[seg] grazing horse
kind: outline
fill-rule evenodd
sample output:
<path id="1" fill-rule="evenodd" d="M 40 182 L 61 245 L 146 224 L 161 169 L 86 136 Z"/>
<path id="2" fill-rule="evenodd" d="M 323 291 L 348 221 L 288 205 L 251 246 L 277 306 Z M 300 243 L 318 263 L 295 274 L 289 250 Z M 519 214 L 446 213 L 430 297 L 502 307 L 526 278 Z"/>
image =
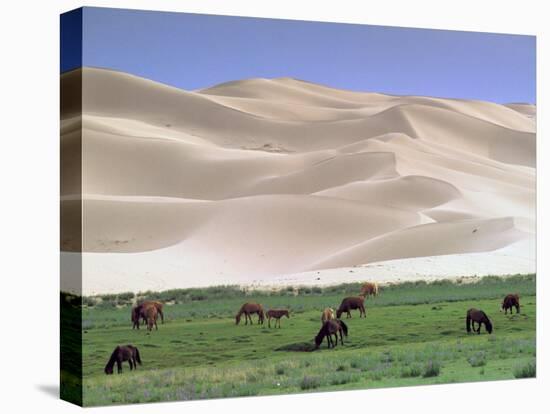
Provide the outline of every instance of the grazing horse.
<path id="1" fill-rule="evenodd" d="M 473 308 L 467 311 L 466 318 L 466 329 L 468 333 L 472 330 L 480 335 L 481 325 L 484 324 L 486 331 L 490 334 L 492 333 L 493 327 L 491 322 L 485 313 L 481 310 Z M 478 327 L 476 331 L 475 325 L 476 321 L 478 323 Z"/>
<path id="2" fill-rule="evenodd" d="M 322 324 L 324 324 L 327 320 L 331 320 L 335 319 L 335 313 L 333 309 L 328 307 L 323 310 L 321 318 Z"/>
<path id="3" fill-rule="evenodd" d="M 506 315 L 509 308 L 511 315 L 513 312 L 513 307 L 517 308 L 516 309 L 516 313 L 520 313 L 520 309 L 519 296 L 518 294 L 508 294 L 504 299 L 502 303 L 501 310 L 501 311 L 504 310 Z"/>
<path id="4" fill-rule="evenodd" d="M 344 345 L 343 339 L 343 335 L 347 337 L 348 335 L 348 327 L 343 321 L 335 319 L 331 319 L 324 322 L 319 332 L 314 339 L 317 350 L 318 349 L 326 336 L 327 340 L 327 347 L 329 348 L 337 346 L 338 342 L 338 334 L 340 335 L 340 339 L 341 345 Z M 336 336 L 335 337 L 335 342 L 333 342 L 332 335 Z"/>
<path id="5" fill-rule="evenodd" d="M 236 320 L 236 324 L 240 323 L 241 316 L 244 312 L 245 318 L 245 325 L 247 325 L 250 319 L 250 324 L 253 324 L 251 314 L 258 314 L 258 323 L 263 325 L 264 321 L 264 312 L 263 308 L 261 304 L 253 303 L 244 303 L 241 307 L 235 318 Z"/>
<path id="6" fill-rule="evenodd" d="M 157 321 L 158 316 L 159 314 L 158 310 L 156 306 L 152 304 L 148 305 L 143 310 L 147 324 L 147 329 L 148 331 L 152 331 L 153 325 L 157 331 L 158 330 Z"/>
<path id="7" fill-rule="evenodd" d="M 365 296 L 358 296 L 356 297 L 347 297 L 343 299 L 336 313 L 336 317 L 339 319 L 342 313 L 347 313 L 347 318 L 351 318 L 351 314 L 350 311 L 357 309 L 360 311 L 360 317 L 363 316 L 366 318 L 366 311 L 364 306 L 364 302 Z"/>
<path id="8" fill-rule="evenodd" d="M 285 309 L 271 309 L 266 312 L 266 315 L 268 319 L 268 326 L 270 329 L 270 322 L 271 318 L 275 318 L 275 326 L 276 328 L 278 323 L 279 327 L 281 327 L 280 322 L 281 324 L 281 318 L 285 315 L 288 319 L 289 317 L 289 311 Z"/>
<path id="9" fill-rule="evenodd" d="M 117 365 L 117 371 L 119 374 L 122 373 L 122 362 L 128 361 L 130 366 L 130 370 L 137 369 L 137 363 L 142 364 L 139 352 L 136 346 L 129 345 L 123 346 L 119 345 L 114 349 L 108 362 L 104 369 L 105 374 L 109 375 L 113 373 L 113 368 L 116 361 Z"/>
<path id="10" fill-rule="evenodd" d="M 369 296 L 378 296 L 379 292 L 378 283 L 367 282 L 362 285 L 361 289 L 360 296 L 368 297 Z"/>
<path id="11" fill-rule="evenodd" d="M 147 323 L 147 319 L 145 315 L 145 309 L 149 306 L 155 306 L 157 309 L 157 311 L 161 318 L 161 322 L 164 323 L 163 308 L 163 303 L 156 301 L 145 301 L 132 308 L 131 315 L 131 319 L 133 323 L 133 329 L 140 329 L 140 319 Z"/>

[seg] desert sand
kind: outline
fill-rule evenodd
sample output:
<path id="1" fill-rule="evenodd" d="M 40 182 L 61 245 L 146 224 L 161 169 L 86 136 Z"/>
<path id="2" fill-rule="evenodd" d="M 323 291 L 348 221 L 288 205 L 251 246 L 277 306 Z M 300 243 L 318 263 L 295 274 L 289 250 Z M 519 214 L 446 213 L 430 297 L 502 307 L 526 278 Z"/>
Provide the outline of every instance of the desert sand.
<path id="1" fill-rule="evenodd" d="M 498 104 L 480 101 L 345 91 L 290 78 L 239 80 L 196 91 L 186 91 L 124 73 L 99 68 L 86 68 L 62 74 L 61 83 L 69 86 L 81 72 L 83 77 L 82 118 L 74 100 L 66 99 L 62 112 L 62 146 L 74 148 L 82 127 L 82 181 L 72 179 L 80 173 L 69 165 L 61 190 L 62 206 L 68 214 L 78 207 L 80 185 L 83 193 L 82 290 L 84 294 L 230 284 L 277 286 L 287 284 L 327 284 L 369 279 L 385 282 L 412 279 L 535 272 L 536 107 L 528 104 Z M 78 239 L 70 230 L 63 233 L 62 258 L 78 267 Z M 61 289 L 74 291 L 76 284 L 63 277 Z"/>

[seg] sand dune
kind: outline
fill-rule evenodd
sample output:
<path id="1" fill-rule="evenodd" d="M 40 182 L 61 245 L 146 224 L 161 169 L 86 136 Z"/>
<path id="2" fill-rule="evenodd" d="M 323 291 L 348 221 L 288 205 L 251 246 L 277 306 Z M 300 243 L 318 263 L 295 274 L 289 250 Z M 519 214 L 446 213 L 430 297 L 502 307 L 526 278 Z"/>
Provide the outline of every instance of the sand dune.
<path id="1" fill-rule="evenodd" d="M 185 91 L 127 74 L 93 67 L 62 74 L 63 85 L 74 85 L 83 76 L 82 118 L 78 116 L 80 102 L 67 91 L 63 100 L 61 129 L 64 152 L 76 156 L 81 152 L 79 135 L 82 130 L 82 181 L 78 163 L 65 160 L 61 188 L 63 212 L 73 218 L 63 231 L 62 248 L 68 258 L 83 245 L 84 293 L 127 290 L 158 289 L 226 283 L 338 282 L 337 269 L 342 269 L 341 281 L 351 280 L 347 269 L 366 269 L 354 273 L 372 277 L 372 264 L 389 278 L 390 269 L 402 278 L 407 267 L 396 262 L 409 260 L 419 277 L 430 273 L 423 258 L 443 257 L 452 269 L 444 275 L 480 273 L 481 256 L 492 262 L 486 268 L 511 273 L 534 268 L 536 107 L 525 104 L 507 104 L 415 96 L 396 96 L 340 90 L 290 78 L 239 80 L 196 91 Z M 79 190 L 83 190 L 83 241 L 78 240 Z M 513 246 L 513 254 L 495 254 Z M 475 258 L 476 267 L 469 266 L 470 256 Z"/>

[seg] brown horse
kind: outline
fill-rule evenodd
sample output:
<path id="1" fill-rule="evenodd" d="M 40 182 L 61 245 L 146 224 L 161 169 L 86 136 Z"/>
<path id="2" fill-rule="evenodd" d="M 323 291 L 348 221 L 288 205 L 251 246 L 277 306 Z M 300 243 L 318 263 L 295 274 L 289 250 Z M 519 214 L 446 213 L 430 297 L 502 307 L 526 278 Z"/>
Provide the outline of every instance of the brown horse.
<path id="1" fill-rule="evenodd" d="M 361 289 L 360 296 L 368 297 L 369 296 L 378 296 L 379 292 L 378 284 L 374 282 L 374 283 L 370 282 L 367 282 L 362 285 Z"/>
<path id="2" fill-rule="evenodd" d="M 128 361 L 130 366 L 130 370 L 137 369 L 137 363 L 142 364 L 139 352 L 136 346 L 128 345 L 124 346 L 120 345 L 114 349 L 108 362 L 104 369 L 105 374 L 109 375 L 113 373 L 113 368 L 116 361 L 117 365 L 117 371 L 119 374 L 122 373 L 122 362 Z"/>
<path id="3" fill-rule="evenodd" d="M 159 313 L 157 308 L 154 304 L 150 304 L 146 306 L 144 306 L 143 310 L 147 324 L 147 329 L 148 331 L 152 331 L 153 325 L 157 331 L 158 330 L 157 321 L 157 320 Z"/>
<path id="4" fill-rule="evenodd" d="M 250 324 L 253 324 L 251 314 L 258 314 L 258 323 L 263 325 L 264 321 L 264 312 L 263 308 L 261 304 L 253 303 L 244 303 L 241 307 L 235 318 L 236 318 L 236 324 L 240 323 L 241 316 L 244 312 L 245 318 L 245 325 L 247 325 L 250 319 Z"/>
<path id="5" fill-rule="evenodd" d="M 466 329 L 468 333 L 472 330 L 480 335 L 481 325 L 484 324 L 486 331 L 490 334 L 492 333 L 493 327 L 491 322 L 486 314 L 481 310 L 473 308 L 467 311 L 466 318 Z M 478 323 L 478 327 L 476 331 L 475 325 L 476 321 Z"/>
<path id="6" fill-rule="evenodd" d="M 161 322 L 164 323 L 163 308 L 164 305 L 160 302 L 156 301 L 144 301 L 132 308 L 131 315 L 131 319 L 133 323 L 133 329 L 140 329 L 140 320 L 143 320 L 144 323 L 147 323 L 147 319 L 145 313 L 145 308 L 149 306 L 155 306 L 157 309 L 157 311 L 161 318 Z"/>
<path id="7" fill-rule="evenodd" d="M 317 350 L 318 349 L 326 336 L 327 340 L 327 347 L 329 348 L 337 346 L 338 342 L 338 334 L 340 335 L 340 339 L 341 345 L 344 345 L 343 339 L 343 335 L 347 337 L 348 335 L 348 327 L 343 321 L 335 319 L 331 319 L 324 322 L 319 332 L 314 339 Z M 335 342 L 333 342 L 332 335 L 336 336 L 335 337 Z"/>
<path id="8" fill-rule="evenodd" d="M 335 319 L 335 313 L 333 309 L 328 307 L 323 310 L 321 318 L 322 324 L 323 325 L 327 320 L 331 320 Z"/>
<path id="9" fill-rule="evenodd" d="M 270 329 L 270 322 L 271 318 L 275 318 L 275 326 L 276 328 L 278 323 L 279 327 L 281 327 L 280 322 L 281 324 L 281 318 L 285 315 L 288 319 L 289 317 L 289 311 L 285 309 L 271 309 L 266 312 L 266 315 L 268 319 L 268 326 Z"/>
<path id="10" fill-rule="evenodd" d="M 360 317 L 363 316 L 366 318 L 366 311 L 364 306 L 364 302 L 365 296 L 358 296 L 356 297 L 347 297 L 343 299 L 336 313 L 336 317 L 339 319 L 344 312 L 347 313 L 347 318 L 351 318 L 351 310 L 356 310 L 357 308 L 360 312 Z"/>
<path id="11" fill-rule="evenodd" d="M 510 294 L 506 295 L 502 303 L 501 307 L 501 311 L 504 310 L 506 315 L 507 314 L 509 308 L 511 315 L 513 312 L 513 307 L 517 308 L 516 309 L 516 313 L 520 313 L 520 309 L 519 296 L 518 294 Z"/>

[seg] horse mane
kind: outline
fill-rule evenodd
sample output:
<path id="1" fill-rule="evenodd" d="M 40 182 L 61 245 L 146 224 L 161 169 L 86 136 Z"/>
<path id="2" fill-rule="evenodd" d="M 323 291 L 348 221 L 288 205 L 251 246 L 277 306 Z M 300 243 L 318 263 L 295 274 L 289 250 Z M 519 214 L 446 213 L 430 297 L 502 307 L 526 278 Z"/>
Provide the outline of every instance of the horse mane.
<path id="1" fill-rule="evenodd" d="M 326 321 L 322 326 L 315 338 L 315 341 L 316 345 L 319 345 L 322 341 L 324 337 L 325 336 L 326 336 L 328 328 L 327 327 L 327 322 L 329 321 Z"/>
<path id="2" fill-rule="evenodd" d="M 105 367 L 104 371 L 107 372 L 108 368 L 110 371 L 114 366 L 115 363 L 117 359 L 117 354 L 119 350 L 119 346 L 117 346 L 112 353 Z"/>
<path id="3" fill-rule="evenodd" d="M 467 312 L 466 319 L 466 328 L 467 332 L 471 332 L 471 328 L 470 324 L 471 320 L 471 317 L 470 312 L 471 314 L 471 310 L 470 308 Z"/>

